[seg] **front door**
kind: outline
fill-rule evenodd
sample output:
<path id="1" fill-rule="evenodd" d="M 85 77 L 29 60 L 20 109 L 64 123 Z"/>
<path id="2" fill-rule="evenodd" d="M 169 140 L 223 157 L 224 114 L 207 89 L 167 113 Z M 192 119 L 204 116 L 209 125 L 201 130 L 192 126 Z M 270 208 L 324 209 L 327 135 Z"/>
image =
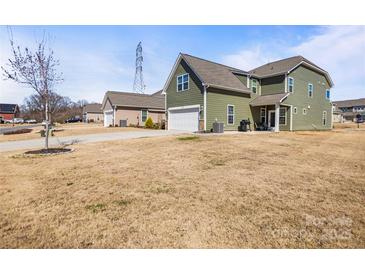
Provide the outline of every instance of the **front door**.
<path id="1" fill-rule="evenodd" d="M 273 127 L 275 127 L 275 111 L 269 111 L 269 122 L 268 120 L 269 127 L 275 128 Z"/>

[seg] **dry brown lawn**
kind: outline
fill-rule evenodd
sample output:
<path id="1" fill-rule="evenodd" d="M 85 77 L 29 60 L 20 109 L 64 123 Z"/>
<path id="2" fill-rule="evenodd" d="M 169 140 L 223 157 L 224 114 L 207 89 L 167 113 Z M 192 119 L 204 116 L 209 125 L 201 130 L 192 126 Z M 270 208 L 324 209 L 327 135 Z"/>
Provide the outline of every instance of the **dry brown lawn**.
<path id="1" fill-rule="evenodd" d="M 106 128 L 101 124 L 96 124 L 74 123 L 69 124 L 60 124 L 55 127 L 56 131 L 54 132 L 54 136 L 57 137 L 68 136 L 81 135 L 102 133 L 115 132 L 128 131 L 143 130 L 143 128 L 135 128 L 129 127 L 125 128 L 115 127 Z M 43 125 L 38 127 L 33 128 L 32 132 L 28 133 L 19 134 L 5 135 L 0 134 L 0 142 L 12 141 L 23 140 L 27 140 L 41 138 L 39 131 L 43 129 Z"/>
<path id="2" fill-rule="evenodd" d="M 69 154 L 43 157 L 26 157 L 18 152 L 2 154 L 0 158 L 0 247 L 5 248 L 365 248 L 365 130 L 344 130 L 331 132 L 312 132 L 226 135 L 222 136 L 201 136 L 193 138 L 162 137 L 75 145 L 75 151 Z"/>

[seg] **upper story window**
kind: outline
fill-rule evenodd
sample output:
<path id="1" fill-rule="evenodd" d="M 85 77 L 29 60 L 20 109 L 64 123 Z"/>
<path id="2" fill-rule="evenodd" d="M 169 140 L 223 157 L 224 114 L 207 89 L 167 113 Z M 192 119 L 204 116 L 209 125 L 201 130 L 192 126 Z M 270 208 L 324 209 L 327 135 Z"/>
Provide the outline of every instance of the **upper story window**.
<path id="1" fill-rule="evenodd" d="M 288 80 L 288 92 L 294 92 L 294 79 L 291 77 L 289 77 Z"/>
<path id="2" fill-rule="evenodd" d="M 189 74 L 185 73 L 187 74 L 185 74 L 177 76 L 177 89 L 178 93 L 180 91 L 184 91 L 189 89 Z"/>
<path id="3" fill-rule="evenodd" d="M 252 91 L 253 93 L 257 93 L 257 80 L 256 79 L 252 79 Z"/>
<path id="4" fill-rule="evenodd" d="M 233 125 L 234 123 L 234 106 L 232 105 L 227 105 L 227 124 L 229 125 Z"/>
<path id="5" fill-rule="evenodd" d="M 329 100 L 330 100 L 330 91 L 328 88 L 326 91 L 326 99 Z"/>
<path id="6" fill-rule="evenodd" d="M 312 98 L 313 96 L 313 84 L 309 83 L 308 86 L 307 90 L 308 88 L 308 97 Z"/>

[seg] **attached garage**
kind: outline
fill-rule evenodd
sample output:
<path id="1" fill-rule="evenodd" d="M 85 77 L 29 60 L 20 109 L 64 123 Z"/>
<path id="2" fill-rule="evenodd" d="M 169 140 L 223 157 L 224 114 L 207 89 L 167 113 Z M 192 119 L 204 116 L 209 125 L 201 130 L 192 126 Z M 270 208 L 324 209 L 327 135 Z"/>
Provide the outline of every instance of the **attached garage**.
<path id="1" fill-rule="evenodd" d="M 104 127 L 114 126 L 113 125 L 113 110 L 109 111 L 105 111 L 104 114 Z"/>
<path id="2" fill-rule="evenodd" d="M 190 131 L 194 132 L 199 130 L 199 114 L 200 108 L 199 104 L 194 106 L 186 106 L 175 108 L 170 108 L 168 111 L 168 128 L 170 129 L 179 130 Z"/>

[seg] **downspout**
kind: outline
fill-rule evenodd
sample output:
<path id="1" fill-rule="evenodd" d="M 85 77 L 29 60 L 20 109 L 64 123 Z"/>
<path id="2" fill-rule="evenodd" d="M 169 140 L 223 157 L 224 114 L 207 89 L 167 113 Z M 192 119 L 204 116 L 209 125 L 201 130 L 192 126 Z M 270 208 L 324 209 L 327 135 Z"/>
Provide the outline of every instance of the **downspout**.
<path id="1" fill-rule="evenodd" d="M 204 131 L 208 130 L 207 129 L 207 88 L 210 86 L 208 85 L 204 83 L 203 82 L 203 86 L 204 90 L 203 92 L 204 98 L 204 104 L 203 108 L 204 114 Z"/>

